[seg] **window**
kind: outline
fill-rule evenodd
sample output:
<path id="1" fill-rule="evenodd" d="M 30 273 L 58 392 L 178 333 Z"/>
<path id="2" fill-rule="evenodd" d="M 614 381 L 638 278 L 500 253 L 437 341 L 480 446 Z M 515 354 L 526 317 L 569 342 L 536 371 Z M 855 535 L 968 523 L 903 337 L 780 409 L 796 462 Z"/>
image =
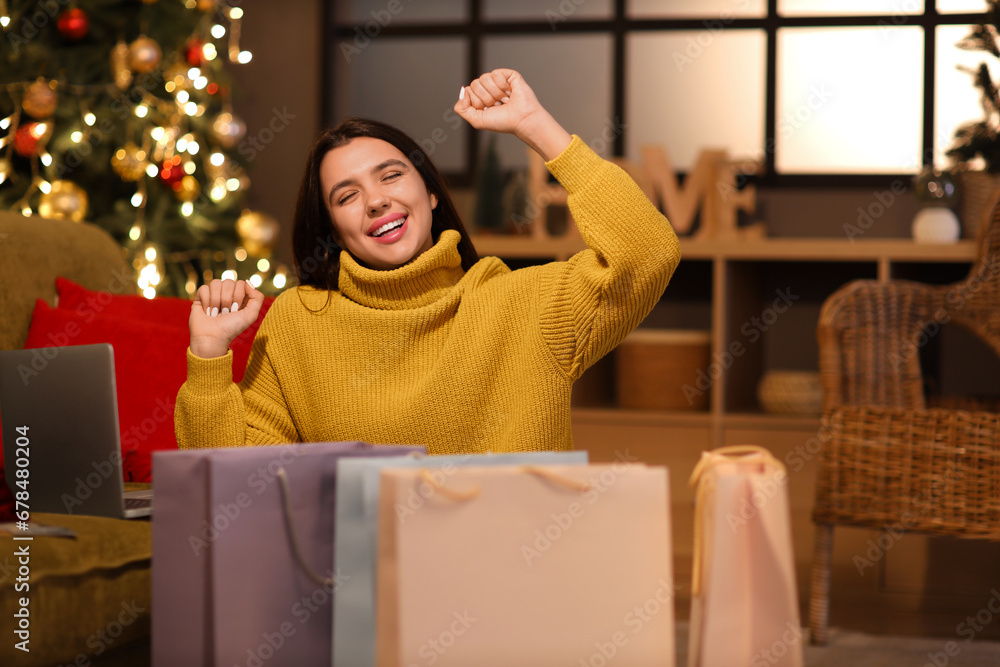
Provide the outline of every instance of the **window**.
<path id="1" fill-rule="evenodd" d="M 347 115 L 369 115 L 400 126 L 420 142 L 456 185 L 467 184 L 484 141 L 450 111 L 459 86 L 495 66 L 510 66 L 523 72 L 542 100 L 565 125 L 604 153 L 637 159 L 644 143 L 665 146 L 676 169 L 689 170 L 703 148 L 725 148 L 737 159 L 750 158 L 764 165 L 757 182 L 766 185 L 871 185 L 916 173 L 924 163 L 947 164 L 944 154 L 958 125 L 981 117 L 980 99 L 969 74 L 956 68 L 990 61 L 984 53 L 959 50 L 956 44 L 987 9 L 983 0 L 530 0 L 353 0 L 329 5 L 325 79 L 330 83 L 323 116 L 331 122 Z M 517 141 L 497 142 L 502 164 L 509 169 L 523 166 L 526 156 Z"/>

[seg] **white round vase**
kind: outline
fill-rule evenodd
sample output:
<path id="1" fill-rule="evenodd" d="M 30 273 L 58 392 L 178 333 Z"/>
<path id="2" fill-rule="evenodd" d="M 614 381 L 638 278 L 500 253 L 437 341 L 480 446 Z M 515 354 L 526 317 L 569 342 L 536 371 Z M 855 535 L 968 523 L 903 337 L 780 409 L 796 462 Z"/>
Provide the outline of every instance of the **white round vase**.
<path id="1" fill-rule="evenodd" d="M 918 243 L 953 243 L 958 241 L 960 237 L 960 226 L 958 218 L 951 209 L 943 207 L 929 207 L 919 210 L 913 221 L 912 228 L 913 239 Z"/>

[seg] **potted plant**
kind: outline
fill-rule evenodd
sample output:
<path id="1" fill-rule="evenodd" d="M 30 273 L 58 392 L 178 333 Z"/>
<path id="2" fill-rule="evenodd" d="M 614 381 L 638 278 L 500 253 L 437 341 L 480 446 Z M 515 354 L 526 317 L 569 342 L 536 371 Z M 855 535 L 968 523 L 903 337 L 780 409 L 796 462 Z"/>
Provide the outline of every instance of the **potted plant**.
<path id="1" fill-rule="evenodd" d="M 983 114 L 981 119 L 962 124 L 956 129 L 953 141 L 946 153 L 957 165 L 962 191 L 962 224 L 965 237 L 974 236 L 991 195 L 1000 184 L 1000 93 L 986 63 L 982 62 L 976 68 L 961 66 L 957 67 L 972 76 L 975 87 L 979 89 Z M 999 60 L 998 32 L 1000 28 L 1000 0 L 986 0 L 987 8 L 980 23 L 971 27 L 971 31 L 955 45 L 962 50 L 987 52 Z"/>

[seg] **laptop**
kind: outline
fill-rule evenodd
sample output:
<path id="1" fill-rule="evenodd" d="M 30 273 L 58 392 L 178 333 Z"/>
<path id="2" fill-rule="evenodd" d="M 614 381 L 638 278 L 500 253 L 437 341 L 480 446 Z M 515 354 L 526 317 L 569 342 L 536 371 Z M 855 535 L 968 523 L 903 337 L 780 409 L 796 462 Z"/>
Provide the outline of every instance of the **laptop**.
<path id="1" fill-rule="evenodd" d="M 27 490 L 27 511 L 123 518 L 145 517 L 152 513 L 152 490 L 124 492 L 113 348 L 110 344 L 87 345 L 0 351 L 0 421 L 6 482 L 14 495 Z"/>

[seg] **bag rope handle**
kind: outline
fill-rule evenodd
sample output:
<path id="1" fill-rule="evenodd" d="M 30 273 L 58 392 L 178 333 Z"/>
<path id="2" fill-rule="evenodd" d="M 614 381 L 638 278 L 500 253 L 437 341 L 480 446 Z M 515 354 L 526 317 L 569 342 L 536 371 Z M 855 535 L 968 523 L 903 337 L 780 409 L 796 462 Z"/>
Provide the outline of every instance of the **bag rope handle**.
<path id="1" fill-rule="evenodd" d="M 318 574 L 306 563 L 299 546 L 293 522 L 290 499 L 290 491 L 287 473 L 283 467 L 279 467 L 275 475 L 279 479 L 282 495 L 282 506 L 287 530 L 293 554 L 299 565 L 307 576 L 313 581 L 321 586 L 332 587 L 337 582 L 332 578 L 324 577 Z"/>
<path id="2" fill-rule="evenodd" d="M 438 493 L 451 500 L 458 502 L 463 502 L 471 500 L 479 496 L 482 491 L 481 486 L 462 491 L 448 488 L 442 483 L 435 480 L 428 469 L 424 468 L 419 471 L 420 478 Z M 590 490 L 591 486 L 589 482 L 582 482 L 560 474 L 540 466 L 524 465 L 521 470 L 561 485 L 576 491 L 583 492 Z"/>
<path id="3" fill-rule="evenodd" d="M 560 474 L 549 469 L 538 466 L 526 465 L 521 467 L 525 471 L 580 492 L 585 492 L 591 490 L 591 484 L 586 481 L 582 482 Z"/>
<path id="4" fill-rule="evenodd" d="M 463 502 L 471 500 L 479 496 L 482 490 L 481 487 L 476 487 L 463 491 L 456 490 L 447 488 L 444 484 L 435 480 L 428 469 L 422 468 L 419 472 L 420 478 L 438 493 L 452 501 Z"/>
<path id="5" fill-rule="evenodd" d="M 762 456 L 766 464 L 783 467 L 781 463 L 766 448 L 755 445 L 729 445 L 705 452 L 696 465 L 689 480 L 689 485 L 694 486 L 699 483 L 700 479 L 708 467 L 718 462 L 719 457 L 734 458 L 740 455 L 758 454 Z"/>
<path id="6" fill-rule="evenodd" d="M 704 507 L 707 496 L 711 490 L 705 475 L 709 468 L 724 459 L 736 460 L 737 456 L 757 454 L 761 456 L 766 466 L 784 470 L 784 466 L 766 448 L 755 445 L 731 445 L 704 452 L 695 467 L 689 480 L 689 485 L 696 487 L 695 507 Z M 696 510 L 694 525 L 694 541 L 692 575 L 692 596 L 700 595 L 702 584 L 702 555 L 704 547 L 704 512 Z"/>

